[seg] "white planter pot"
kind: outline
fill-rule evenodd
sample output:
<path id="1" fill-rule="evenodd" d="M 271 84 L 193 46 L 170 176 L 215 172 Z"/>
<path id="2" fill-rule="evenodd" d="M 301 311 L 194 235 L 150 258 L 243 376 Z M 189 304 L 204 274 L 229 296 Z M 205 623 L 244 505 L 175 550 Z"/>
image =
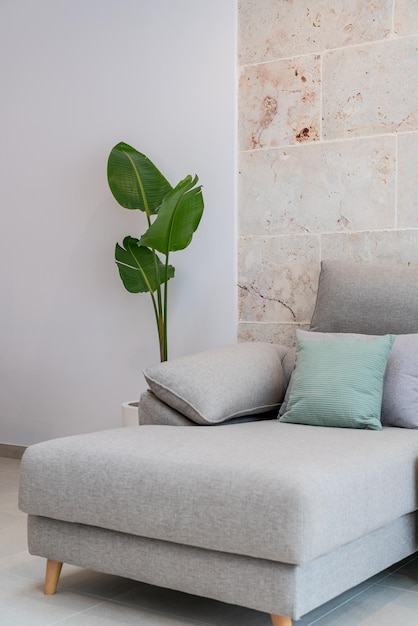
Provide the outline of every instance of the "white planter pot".
<path id="1" fill-rule="evenodd" d="M 124 427 L 139 426 L 138 405 L 138 401 L 133 401 L 129 402 L 122 403 L 122 422 Z"/>

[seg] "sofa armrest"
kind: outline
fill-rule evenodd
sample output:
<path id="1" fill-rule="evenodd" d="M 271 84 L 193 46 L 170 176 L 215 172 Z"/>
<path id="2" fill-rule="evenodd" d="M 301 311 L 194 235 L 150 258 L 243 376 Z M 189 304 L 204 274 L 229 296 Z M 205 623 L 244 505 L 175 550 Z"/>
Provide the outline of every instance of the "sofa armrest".
<path id="1" fill-rule="evenodd" d="M 150 389 L 157 399 L 191 421 L 198 424 L 217 424 L 247 416 L 273 412 L 277 413 L 284 396 L 292 367 L 288 358 L 290 349 L 285 346 L 259 342 L 245 342 L 193 354 L 156 365 L 145 370 L 144 375 Z M 148 415 L 145 419 L 152 419 Z"/>

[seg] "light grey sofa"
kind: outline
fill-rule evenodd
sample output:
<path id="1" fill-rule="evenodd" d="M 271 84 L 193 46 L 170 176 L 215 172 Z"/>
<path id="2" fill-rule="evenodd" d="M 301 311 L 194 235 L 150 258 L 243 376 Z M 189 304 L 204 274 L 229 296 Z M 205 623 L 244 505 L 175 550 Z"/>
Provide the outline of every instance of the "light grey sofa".
<path id="1" fill-rule="evenodd" d="M 69 563 L 268 612 L 275 626 L 287 626 L 311 610 L 417 550 L 418 384 L 418 269 L 322 262 L 317 301 L 311 327 L 315 333 L 352 333 L 378 336 L 342 340 L 356 346 L 371 341 L 380 351 L 385 334 L 392 333 L 385 373 L 375 377 L 380 389 L 379 419 L 371 422 L 342 422 L 339 427 L 286 422 L 286 416 L 308 397 L 298 398 L 306 346 L 339 346 L 340 337 L 302 337 L 290 390 L 284 398 L 295 357 L 290 349 L 266 344 L 243 344 L 188 357 L 146 370 L 150 390 L 140 400 L 140 428 L 123 428 L 48 441 L 29 447 L 22 458 L 19 507 L 28 514 L 29 552 L 48 558 L 45 593 L 55 593 L 62 563 Z M 326 390 L 327 397 L 343 404 L 353 399 L 332 383 Z M 306 411 L 307 423 L 313 414 L 320 424 L 324 414 Z M 280 403 L 287 401 L 281 419 L 276 419 Z M 326 359 L 320 356 L 313 370 L 320 370 Z M 335 369 L 349 361 L 351 356 L 337 360 Z M 363 391 L 368 395 L 369 381 Z"/>

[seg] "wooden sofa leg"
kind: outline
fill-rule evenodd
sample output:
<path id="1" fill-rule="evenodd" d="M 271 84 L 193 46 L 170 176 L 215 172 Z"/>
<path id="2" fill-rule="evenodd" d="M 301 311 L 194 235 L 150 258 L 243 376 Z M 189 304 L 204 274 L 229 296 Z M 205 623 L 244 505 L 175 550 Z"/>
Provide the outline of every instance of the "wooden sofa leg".
<path id="1" fill-rule="evenodd" d="M 46 566 L 46 572 L 44 590 L 44 595 L 51 595 L 55 594 L 61 571 L 63 563 L 48 559 Z"/>
<path id="2" fill-rule="evenodd" d="M 284 616 L 277 615 L 271 614 L 271 618 L 273 626 L 292 626 L 292 622 L 291 618 Z"/>

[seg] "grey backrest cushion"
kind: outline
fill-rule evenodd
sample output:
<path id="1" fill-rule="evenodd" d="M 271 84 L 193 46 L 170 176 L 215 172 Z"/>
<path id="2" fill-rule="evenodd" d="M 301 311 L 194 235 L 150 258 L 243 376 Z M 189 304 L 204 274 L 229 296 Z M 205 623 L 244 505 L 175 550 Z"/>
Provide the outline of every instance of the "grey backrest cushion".
<path id="1" fill-rule="evenodd" d="M 316 304 L 310 327 L 313 331 L 328 332 L 374 334 L 378 335 L 388 333 L 399 334 L 418 333 L 418 267 L 392 266 L 323 260 L 321 266 L 321 270 Z"/>

